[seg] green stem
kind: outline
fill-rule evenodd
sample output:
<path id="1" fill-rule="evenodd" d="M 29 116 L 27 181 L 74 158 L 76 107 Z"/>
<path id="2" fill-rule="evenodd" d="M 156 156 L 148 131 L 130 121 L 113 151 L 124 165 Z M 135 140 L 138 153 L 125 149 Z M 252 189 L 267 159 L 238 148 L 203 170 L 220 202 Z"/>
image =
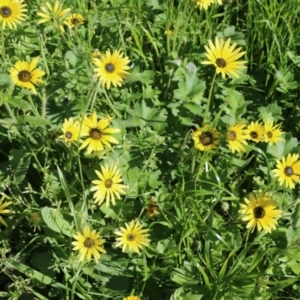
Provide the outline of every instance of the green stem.
<path id="1" fill-rule="evenodd" d="M 32 109 L 34 113 L 34 114 L 36 117 L 40 117 L 40 115 L 34 104 L 34 103 L 30 94 L 28 92 L 28 98 L 30 103 L 32 107 Z"/>
<path id="2" fill-rule="evenodd" d="M 104 94 L 106 98 L 107 102 L 107 103 L 109 106 L 119 119 L 121 119 L 121 116 L 118 111 L 117 111 L 112 103 L 109 98 L 107 93 L 105 89 L 104 90 Z"/>
<path id="3" fill-rule="evenodd" d="M 1 53 L 3 61 L 5 61 L 5 43 L 4 30 L 1 25 Z"/>
<path id="4" fill-rule="evenodd" d="M 207 117 L 208 119 L 208 114 L 211 100 L 212 96 L 212 94 L 213 90 L 216 77 L 216 72 L 215 72 L 213 77 L 209 93 L 208 100 L 205 113 L 203 117 L 203 125 L 205 125 L 206 121 Z"/>
<path id="5" fill-rule="evenodd" d="M 15 117 L 13 112 L 8 103 L 6 102 L 4 102 L 4 105 L 9 114 L 9 115 L 15 124 L 16 122 L 17 124 L 17 120 L 16 117 Z"/>

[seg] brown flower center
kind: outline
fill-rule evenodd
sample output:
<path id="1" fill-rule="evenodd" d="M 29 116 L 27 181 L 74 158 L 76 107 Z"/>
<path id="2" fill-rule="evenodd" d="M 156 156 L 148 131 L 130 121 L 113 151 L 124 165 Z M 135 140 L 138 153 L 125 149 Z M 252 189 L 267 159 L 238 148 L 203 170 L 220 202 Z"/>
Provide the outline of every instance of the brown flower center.
<path id="1" fill-rule="evenodd" d="M 89 238 L 85 238 L 84 245 L 86 248 L 92 248 L 94 246 L 94 242 L 93 239 Z"/>
<path id="2" fill-rule="evenodd" d="M 67 139 L 71 139 L 73 135 L 72 133 L 68 131 L 68 132 L 65 133 L 65 136 Z"/>
<path id="3" fill-rule="evenodd" d="M 209 146 L 209 145 L 213 144 L 213 134 L 211 132 L 207 131 L 206 132 L 202 132 L 200 136 L 199 135 L 199 140 L 201 144 L 205 146 Z"/>
<path id="4" fill-rule="evenodd" d="M 89 132 L 90 137 L 95 140 L 97 140 L 101 139 L 102 135 L 102 132 L 97 128 L 92 128 Z"/>
<path id="5" fill-rule="evenodd" d="M 72 17 L 71 22 L 73 25 L 78 25 L 76 24 L 80 23 L 79 19 L 77 18 L 73 18 Z"/>
<path id="6" fill-rule="evenodd" d="M 115 71 L 115 66 L 113 64 L 109 63 L 105 65 L 105 68 L 107 72 L 112 73 Z"/>
<path id="7" fill-rule="evenodd" d="M 129 234 L 127 234 L 127 240 L 131 242 L 135 240 L 135 235 L 131 233 Z"/>
<path id="8" fill-rule="evenodd" d="M 11 16 L 12 12 L 10 7 L 6 6 L 2 6 L 1 8 L 0 6 L 0 14 L 3 18 L 7 18 Z"/>
<path id="9" fill-rule="evenodd" d="M 113 183 L 112 179 L 108 179 L 104 181 L 106 182 L 104 184 L 106 188 L 112 188 L 110 187 L 114 184 Z"/>
<path id="10" fill-rule="evenodd" d="M 30 72 L 26 70 L 22 70 L 24 71 L 20 71 L 18 74 L 18 79 L 23 82 L 29 82 L 31 80 L 31 76 L 32 77 Z"/>
<path id="11" fill-rule="evenodd" d="M 258 138 L 258 136 L 257 132 L 253 131 L 251 133 L 250 131 L 250 136 L 254 139 Z"/>
<path id="12" fill-rule="evenodd" d="M 269 130 L 266 135 L 267 135 L 267 137 L 271 139 L 273 135 L 272 134 Z"/>
<path id="13" fill-rule="evenodd" d="M 227 135 L 229 140 L 233 141 L 236 140 L 236 132 L 231 130 L 228 131 L 228 135 Z"/>
<path id="14" fill-rule="evenodd" d="M 221 68 L 225 68 L 227 64 L 225 60 L 222 58 L 217 58 L 216 61 L 217 66 Z"/>
<path id="15" fill-rule="evenodd" d="M 289 166 L 287 166 L 286 168 L 285 166 L 284 173 L 285 175 L 289 177 L 293 175 L 294 173 L 293 168 Z"/>
<path id="16" fill-rule="evenodd" d="M 265 212 L 264 208 L 260 207 L 255 207 L 253 211 L 254 215 L 255 218 L 258 219 L 263 218 L 265 216 Z"/>

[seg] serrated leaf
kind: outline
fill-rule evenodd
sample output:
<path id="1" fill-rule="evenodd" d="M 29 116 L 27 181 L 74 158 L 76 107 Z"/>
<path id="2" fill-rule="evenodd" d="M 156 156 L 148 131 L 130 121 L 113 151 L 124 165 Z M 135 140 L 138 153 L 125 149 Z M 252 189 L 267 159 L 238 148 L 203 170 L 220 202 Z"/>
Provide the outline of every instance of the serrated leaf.
<path id="1" fill-rule="evenodd" d="M 12 149 L 10 152 L 9 159 L 10 165 L 12 170 L 14 170 L 14 176 L 15 180 L 17 183 L 21 183 L 24 179 L 27 173 L 27 171 L 29 167 L 31 159 L 31 154 L 26 152 L 25 150 Z"/>
<path id="2" fill-rule="evenodd" d="M 286 134 L 285 137 L 285 141 L 281 141 L 276 144 L 277 145 L 268 146 L 267 151 L 267 153 L 271 154 L 274 157 L 280 160 L 281 160 L 283 156 L 285 156 L 290 153 L 293 149 L 297 147 L 298 143 L 297 139 L 292 137 L 292 135 L 288 134 Z"/>

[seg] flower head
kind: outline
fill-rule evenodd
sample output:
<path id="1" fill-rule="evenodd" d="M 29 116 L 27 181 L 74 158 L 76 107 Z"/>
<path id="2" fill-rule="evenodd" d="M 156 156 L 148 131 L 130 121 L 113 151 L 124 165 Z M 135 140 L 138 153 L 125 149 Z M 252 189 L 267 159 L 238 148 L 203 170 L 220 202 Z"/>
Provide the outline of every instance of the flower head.
<path id="1" fill-rule="evenodd" d="M 283 133 L 280 129 L 280 125 L 273 125 L 273 122 L 268 121 L 264 126 L 265 132 L 265 141 L 269 143 L 269 145 L 275 144 L 282 140 L 281 136 Z"/>
<path id="2" fill-rule="evenodd" d="M 118 236 L 116 239 L 117 243 L 116 245 L 117 247 L 122 246 L 122 251 L 123 253 L 126 249 L 128 247 L 130 251 L 136 252 L 136 253 L 140 254 L 140 249 L 142 249 L 145 247 L 149 246 L 150 241 L 148 238 L 149 234 L 148 233 L 149 229 L 142 229 L 143 225 L 140 224 L 139 221 L 131 221 L 129 224 L 125 223 L 126 228 L 122 227 L 117 231 L 114 233 Z"/>
<path id="3" fill-rule="evenodd" d="M 71 242 L 74 246 L 73 251 L 79 250 L 80 254 L 80 261 L 83 261 L 86 256 L 88 261 L 91 261 L 92 255 L 97 262 L 98 262 L 100 258 L 100 253 L 98 252 L 105 253 L 107 252 L 101 247 L 105 240 L 101 239 L 95 229 L 91 231 L 89 227 L 87 225 L 83 230 L 83 235 L 81 232 L 77 232 L 73 237 L 76 241 Z"/>
<path id="4" fill-rule="evenodd" d="M 42 83 L 43 81 L 39 78 L 45 74 L 46 73 L 40 70 L 41 69 L 36 68 L 39 58 L 37 57 L 30 62 L 26 62 L 18 61 L 17 62 L 10 70 L 10 75 L 15 84 L 22 87 L 32 90 L 35 95 L 37 93 L 34 84 L 41 82 Z"/>
<path id="5" fill-rule="evenodd" d="M 2 28 L 4 29 L 6 25 L 11 29 L 14 27 L 14 28 L 24 20 L 26 16 L 25 13 L 27 11 L 26 6 L 26 4 L 23 4 L 23 0 L 0 0 L 0 21 L 2 24 Z"/>
<path id="6" fill-rule="evenodd" d="M 245 151 L 245 149 L 244 145 L 248 144 L 247 143 L 245 133 L 245 124 L 242 122 L 240 122 L 229 127 L 228 131 L 227 132 L 227 136 L 228 144 L 230 149 L 233 153 L 236 151 L 240 153 L 244 151 Z"/>
<path id="7" fill-rule="evenodd" d="M 107 166 L 101 166 L 102 173 L 95 171 L 98 176 L 100 180 L 95 180 L 91 182 L 96 185 L 90 189 L 95 192 L 93 197 L 98 205 L 101 205 L 105 199 L 107 208 L 112 201 L 112 205 L 115 205 L 115 198 L 120 199 L 120 195 L 124 195 L 125 193 L 124 189 L 128 188 L 128 186 L 121 184 L 123 180 L 121 176 L 120 171 L 116 166 L 109 167 Z"/>
<path id="8" fill-rule="evenodd" d="M 197 6 L 201 9 L 203 9 L 207 10 L 210 5 L 214 3 L 222 4 L 222 0 L 192 0 L 195 4 Z"/>
<path id="9" fill-rule="evenodd" d="M 225 78 L 226 74 L 231 77 L 233 76 L 239 78 L 239 74 L 241 73 L 241 69 L 247 68 L 244 65 L 247 61 L 238 61 L 239 58 L 243 56 L 247 52 L 241 52 L 241 47 L 234 49 L 236 46 L 236 42 L 230 46 L 231 41 L 230 37 L 226 42 L 222 39 L 217 37 L 215 39 L 215 43 L 214 45 L 210 39 L 209 43 L 209 47 L 205 46 L 206 52 L 206 56 L 208 59 L 208 61 L 203 61 L 202 64 L 208 64 L 206 65 L 213 64 L 216 68 L 216 73 L 221 73 L 223 78 Z"/>
<path id="10" fill-rule="evenodd" d="M 151 198 L 149 202 L 145 207 L 145 208 L 147 212 L 147 216 L 150 218 L 151 218 L 159 214 L 158 209 L 159 211 L 159 206 L 156 201 L 155 201 L 152 199 Z"/>
<path id="11" fill-rule="evenodd" d="M 5 209 L 13 202 L 8 202 L 4 203 L 4 200 L 6 196 L 4 195 L 3 195 L 0 200 L 0 223 L 1 223 L 6 226 L 7 226 L 6 222 L 5 221 L 2 217 L 1 215 L 3 214 L 7 214 L 11 212 L 10 211 L 9 209 Z"/>
<path id="12" fill-rule="evenodd" d="M 75 143 L 76 143 L 79 137 L 80 125 L 78 121 L 74 121 L 73 117 L 68 119 L 65 119 L 62 129 L 63 133 L 64 134 L 59 137 L 62 138 L 68 143 L 72 142 Z"/>
<path id="13" fill-rule="evenodd" d="M 288 158 L 282 157 L 282 162 L 278 160 L 276 160 L 277 165 L 277 169 L 273 170 L 275 178 L 276 177 L 278 177 L 279 183 L 280 185 L 284 185 L 284 184 L 291 189 L 295 188 L 295 183 L 297 183 L 299 179 L 300 171 L 300 161 L 298 161 L 299 154 L 292 154 L 291 156 L 290 152 L 287 157 Z"/>
<path id="14" fill-rule="evenodd" d="M 109 90 L 112 84 L 114 87 L 121 86 L 125 77 L 129 74 L 127 71 L 129 68 L 128 64 L 130 63 L 128 57 L 123 57 L 123 53 L 119 51 L 114 51 L 112 54 L 109 49 L 105 54 L 102 55 L 100 59 L 93 59 L 94 63 L 97 67 L 94 70 L 101 83 L 102 87 L 106 87 Z"/>
<path id="15" fill-rule="evenodd" d="M 216 129 L 209 126 L 210 125 L 205 125 L 204 127 L 197 130 L 192 134 L 192 136 L 196 148 L 203 151 L 207 151 L 216 148 L 219 143 L 219 138 L 220 140 L 221 135 Z"/>
<path id="16" fill-rule="evenodd" d="M 92 53 L 92 58 L 100 59 L 101 58 L 103 54 L 98 50 L 94 50 Z"/>
<path id="17" fill-rule="evenodd" d="M 84 20 L 82 15 L 78 13 L 74 14 L 72 14 L 66 18 L 65 23 L 71 28 L 78 27 L 80 25 L 84 24 Z"/>
<path id="18" fill-rule="evenodd" d="M 247 139 L 251 140 L 257 143 L 263 141 L 265 137 L 265 132 L 263 124 L 257 121 L 255 122 L 252 121 L 245 131 L 245 133 L 247 137 Z"/>
<path id="19" fill-rule="evenodd" d="M 112 118 L 108 117 L 104 118 L 98 121 L 96 112 L 93 112 L 89 117 L 85 116 L 83 122 L 80 135 L 83 137 L 88 136 L 79 148 L 82 149 L 88 146 L 87 150 L 87 154 L 89 154 L 93 151 L 100 151 L 104 149 L 103 145 L 111 149 L 110 143 L 117 144 L 119 143 L 118 140 L 111 136 L 110 134 L 120 132 L 120 129 L 116 128 L 108 128 Z"/>
<path id="20" fill-rule="evenodd" d="M 264 194 L 260 189 L 256 197 L 252 192 L 249 197 L 244 199 L 247 204 L 241 204 L 241 208 L 240 212 L 245 216 L 241 219 L 244 221 L 249 221 L 246 228 L 252 228 L 252 232 L 257 225 L 258 231 L 264 230 L 269 233 L 270 233 L 272 229 L 276 229 L 277 222 L 275 218 L 279 218 L 283 211 L 275 209 L 277 206 L 276 202 L 273 200 L 271 194 L 267 193 Z"/>
<path id="21" fill-rule="evenodd" d="M 41 5 L 41 11 L 43 12 L 39 12 L 36 14 L 42 18 L 36 22 L 39 24 L 49 22 L 55 27 L 60 29 L 61 33 L 65 31 L 63 25 L 64 24 L 68 25 L 68 24 L 65 19 L 67 15 L 70 11 L 72 9 L 68 8 L 64 9 L 62 8 L 62 4 L 57 0 L 56 0 L 54 5 L 53 6 L 48 2 L 47 2 L 43 5 Z"/>
<path id="22" fill-rule="evenodd" d="M 123 298 L 123 300 L 139 300 L 141 299 L 137 296 L 130 296 Z"/>

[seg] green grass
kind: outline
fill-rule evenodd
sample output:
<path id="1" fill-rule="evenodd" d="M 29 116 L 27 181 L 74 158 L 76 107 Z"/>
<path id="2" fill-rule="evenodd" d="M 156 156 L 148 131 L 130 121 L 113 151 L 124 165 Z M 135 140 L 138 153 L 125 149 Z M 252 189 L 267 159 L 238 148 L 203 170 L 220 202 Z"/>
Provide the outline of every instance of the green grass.
<path id="1" fill-rule="evenodd" d="M 142 0 L 64 1 L 63 6 L 83 15 L 85 23 L 76 29 L 63 33 L 49 23 L 37 24 L 37 14 L 44 1 L 35 0 L 27 2 L 26 20 L 14 30 L 7 28 L 1 31 L 0 60 L 0 191 L 11 204 L 9 214 L 1 215 L 8 226 L 1 224 L 0 243 L 0 299 L 122 299 L 130 295 L 139 296 L 141 300 L 181 300 L 300 299 L 299 279 L 300 269 L 299 183 L 293 190 L 280 186 L 272 171 L 276 166 L 276 160 L 300 150 L 298 143 L 300 124 L 299 97 L 299 1 L 237 1 L 223 0 L 223 5 L 212 4 L 207 11 L 196 8 L 190 0 Z M 99 117 L 112 116 L 112 127 L 121 129 L 114 137 L 120 142 L 109 149 L 88 155 L 75 144 L 67 145 L 61 138 L 63 121 L 67 118 L 88 115 L 95 110 Z M 264 143 L 249 143 L 244 154 L 231 153 L 227 146 L 226 135 L 228 126 L 238 120 L 267 122 L 269 118 L 282 125 L 283 140 L 272 147 Z M 214 76 L 214 67 L 200 64 L 205 58 L 205 45 L 217 36 L 230 39 L 246 52 L 247 70 L 237 79 L 222 79 L 220 75 Z M 240 212 L 240 205 L 248 194 L 261 189 L 272 193 L 283 213 L 275 230 L 270 233 L 248 230 Z M 130 58 L 130 74 L 121 87 L 104 90 L 95 76 L 91 54 L 96 48 L 104 54 L 107 49 L 120 50 Z M 97 179 L 95 171 L 104 163 L 116 163 L 129 190 L 113 207 L 99 206 L 93 201 L 92 181 Z M 98 230 L 106 241 L 104 247 L 107 253 L 101 256 L 100 262 L 78 262 L 78 252 L 72 250 L 73 235 L 86 225 Z M 125 252 L 115 246 L 115 230 L 138 218 L 150 234 L 151 244 L 140 254 Z M 37 94 L 14 85 L 9 70 L 18 60 L 27 61 L 40 56 L 38 68 L 45 72 L 42 84 L 36 85 Z M 201 152 L 194 147 L 192 132 L 205 124 L 210 124 L 223 134 L 221 144 L 213 151 Z M 152 198 L 159 206 L 159 214 L 149 219 L 145 208 Z M 173 34 L 164 34 L 169 28 Z"/>

